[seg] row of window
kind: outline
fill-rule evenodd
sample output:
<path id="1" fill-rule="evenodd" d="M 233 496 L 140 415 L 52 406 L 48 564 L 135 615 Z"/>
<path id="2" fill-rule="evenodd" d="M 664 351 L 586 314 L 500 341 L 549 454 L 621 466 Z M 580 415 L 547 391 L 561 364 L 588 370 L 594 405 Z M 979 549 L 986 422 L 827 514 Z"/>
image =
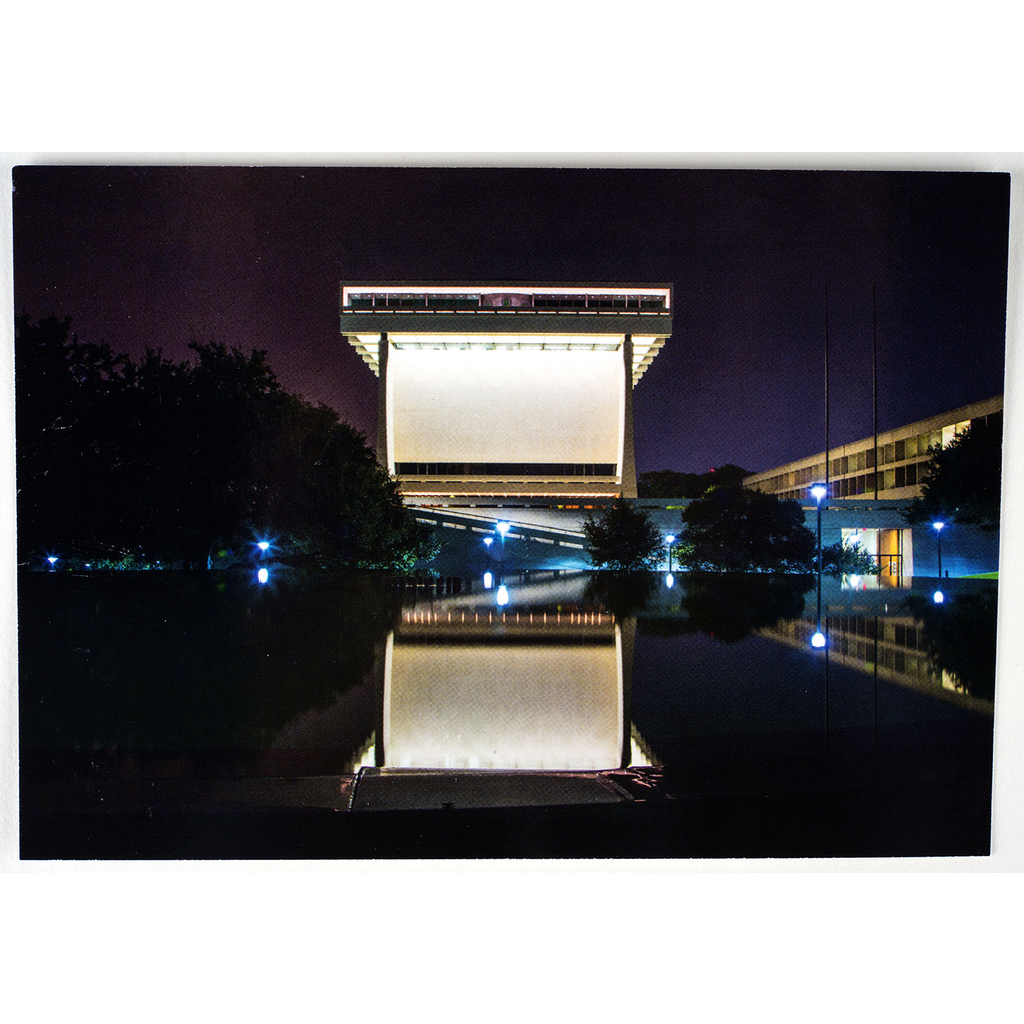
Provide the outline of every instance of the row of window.
<path id="1" fill-rule="evenodd" d="M 395 464 L 396 475 L 441 476 L 459 477 L 470 476 L 498 476 L 502 477 L 527 476 L 568 477 L 573 476 L 615 476 L 616 464 L 482 463 L 423 463 L 401 462 Z"/>
<path id="2" fill-rule="evenodd" d="M 927 460 L 890 469 L 877 474 L 872 473 L 830 481 L 830 496 L 834 498 L 845 498 L 874 494 L 876 474 L 878 478 L 878 490 L 881 491 L 918 485 L 924 481 L 924 469 L 928 464 Z M 809 498 L 807 487 L 776 491 L 771 490 L 768 482 L 757 486 L 767 493 L 775 493 L 781 498 L 790 498 L 803 501 Z"/>
<path id="3" fill-rule="evenodd" d="M 942 437 L 941 430 L 927 432 L 880 447 L 878 451 L 880 465 L 888 465 L 928 454 L 929 447 L 940 444 Z M 825 479 L 825 463 L 821 462 L 814 465 L 779 474 L 762 483 L 770 492 L 785 487 L 807 486 Z M 835 478 L 875 468 L 875 452 L 873 448 L 830 460 L 829 476 Z"/>
<path id="4" fill-rule="evenodd" d="M 885 444 L 878 449 L 878 464 L 884 466 L 928 456 L 929 450 L 944 443 L 944 429 L 938 428 Z M 778 474 L 757 485 L 771 493 L 778 493 L 784 488 L 797 488 L 823 481 L 825 477 L 825 464 L 824 460 L 814 465 Z M 829 476 L 835 478 L 875 468 L 875 451 L 873 447 L 852 454 L 835 457 L 830 461 Z M 1001 422 L 1001 411 L 970 421 L 970 425 L 997 420 Z M 953 425 L 945 428 L 946 442 L 952 439 Z M 918 481 L 908 479 L 905 483 L 894 483 L 885 486 L 908 486 Z M 968 426 L 967 421 L 954 425 L 957 434 Z"/>
<path id="5" fill-rule="evenodd" d="M 520 293 L 472 295 L 388 294 L 349 295 L 349 309 L 354 310 L 378 309 L 385 310 L 406 309 L 455 310 L 499 308 L 645 310 L 660 310 L 665 308 L 664 296 L 536 295 Z"/>

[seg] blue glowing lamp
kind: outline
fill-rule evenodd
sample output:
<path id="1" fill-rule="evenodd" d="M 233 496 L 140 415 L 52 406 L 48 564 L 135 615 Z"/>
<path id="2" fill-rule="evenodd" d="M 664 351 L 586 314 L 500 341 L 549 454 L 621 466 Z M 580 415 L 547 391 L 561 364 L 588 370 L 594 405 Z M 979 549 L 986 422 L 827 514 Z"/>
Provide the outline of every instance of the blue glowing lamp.
<path id="1" fill-rule="evenodd" d="M 483 578 L 483 582 L 484 588 L 488 590 L 492 588 L 493 582 L 493 575 L 489 572 L 485 572 Z"/>
<path id="2" fill-rule="evenodd" d="M 489 549 L 493 541 L 493 537 L 485 537 L 483 540 L 484 545 Z"/>
<path id="3" fill-rule="evenodd" d="M 46 560 L 51 566 L 51 567 L 55 565 L 58 560 L 57 556 L 47 556 Z"/>
<path id="4" fill-rule="evenodd" d="M 824 647 L 826 643 L 826 638 L 819 628 L 811 637 L 811 646 L 819 649 Z"/>
<path id="5" fill-rule="evenodd" d="M 510 528 L 510 523 L 502 521 L 496 524 L 497 531 L 501 534 L 503 539 Z"/>
<path id="6" fill-rule="evenodd" d="M 260 551 L 265 553 L 269 548 L 269 542 L 265 541 L 260 541 L 257 545 Z"/>
<path id="7" fill-rule="evenodd" d="M 944 601 L 944 593 L 940 590 L 936 590 L 933 595 L 933 602 L 936 604 L 942 604 Z"/>
<path id="8" fill-rule="evenodd" d="M 665 577 L 665 584 L 668 589 L 671 589 L 674 585 L 674 578 L 673 574 L 669 573 Z"/>
<path id="9" fill-rule="evenodd" d="M 498 605 L 503 606 L 507 605 L 509 600 L 509 596 L 507 588 L 505 585 L 500 585 L 497 590 L 496 599 Z"/>
<path id="10" fill-rule="evenodd" d="M 823 485 L 819 484 L 811 487 L 811 494 L 815 499 L 819 503 L 827 496 L 827 488 Z"/>
<path id="11" fill-rule="evenodd" d="M 264 567 L 259 569 L 257 575 L 258 582 L 262 585 L 267 583 L 269 578 L 269 573 L 268 569 Z"/>

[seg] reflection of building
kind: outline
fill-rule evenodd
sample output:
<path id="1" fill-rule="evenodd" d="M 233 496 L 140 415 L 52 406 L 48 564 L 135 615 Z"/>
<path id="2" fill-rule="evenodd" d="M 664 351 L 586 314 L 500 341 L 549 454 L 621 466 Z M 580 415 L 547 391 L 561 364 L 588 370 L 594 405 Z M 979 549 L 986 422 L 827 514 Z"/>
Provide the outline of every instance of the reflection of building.
<path id="1" fill-rule="evenodd" d="M 475 583 L 476 592 L 407 603 L 388 640 L 380 697 L 375 760 L 378 767 L 458 770 L 603 771 L 651 763 L 643 741 L 632 733 L 628 711 L 635 619 L 620 620 L 585 596 L 589 577 L 575 574 L 512 583 L 502 588 L 508 603 L 498 604 L 497 588 L 483 589 Z"/>
<path id="2" fill-rule="evenodd" d="M 946 444 L 974 423 L 1002 424 L 1002 395 L 879 434 L 876 445 L 874 436 L 830 449 L 828 471 L 829 495 L 823 506 L 823 544 L 857 545 L 879 563 L 881 573 L 878 579 L 882 586 L 904 586 L 913 575 L 936 574 L 936 542 L 928 526 L 909 529 L 901 513 L 913 499 L 920 496 L 931 447 Z M 810 512 L 814 507 L 810 485 L 826 481 L 825 452 L 745 477 L 744 486 L 785 499 L 798 499 Z M 957 527 L 944 535 L 946 576 L 995 571 L 998 565 L 998 539 L 974 529 Z"/>
<path id="3" fill-rule="evenodd" d="M 835 663 L 850 667 L 884 681 L 891 682 L 934 696 L 939 696 L 974 711 L 993 714 L 993 701 L 969 695 L 957 677 L 948 671 L 936 668 L 929 656 L 925 634 L 920 621 L 910 616 L 855 614 L 828 615 L 825 621 L 830 659 Z M 773 627 L 761 630 L 762 634 L 804 650 L 810 650 L 810 637 L 818 627 L 815 619 L 782 620 Z"/>
<path id="4" fill-rule="evenodd" d="M 406 498 L 609 496 L 636 494 L 631 391 L 672 331 L 671 286 L 460 284 L 343 284 L 341 291 L 341 331 L 379 378 L 377 458 L 396 477 Z"/>

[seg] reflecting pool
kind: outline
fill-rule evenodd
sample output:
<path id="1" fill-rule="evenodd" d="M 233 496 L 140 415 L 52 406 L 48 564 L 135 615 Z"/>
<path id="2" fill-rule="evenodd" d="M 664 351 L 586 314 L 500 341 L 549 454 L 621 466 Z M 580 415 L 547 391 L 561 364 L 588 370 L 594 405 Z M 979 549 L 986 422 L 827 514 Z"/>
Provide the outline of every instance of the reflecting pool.
<path id="1" fill-rule="evenodd" d="M 982 854 L 988 852 L 994 695 L 996 586 L 990 581 L 944 580 L 941 605 L 928 586 L 876 591 L 799 576 L 536 573 L 496 581 L 299 573 L 274 565 L 265 584 L 243 575 L 207 573 L 26 574 L 19 581 L 22 857 L 872 856 Z"/>

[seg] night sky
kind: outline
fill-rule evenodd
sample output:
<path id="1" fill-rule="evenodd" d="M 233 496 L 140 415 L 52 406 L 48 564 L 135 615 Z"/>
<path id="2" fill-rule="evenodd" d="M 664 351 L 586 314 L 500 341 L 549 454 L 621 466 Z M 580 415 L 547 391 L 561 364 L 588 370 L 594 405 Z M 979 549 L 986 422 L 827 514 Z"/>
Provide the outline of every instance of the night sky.
<path id="1" fill-rule="evenodd" d="M 876 291 L 880 431 L 998 394 L 1003 391 L 1009 174 L 789 171 L 166 167 L 24 167 L 14 170 L 15 311 L 71 317 L 78 336 L 137 356 L 148 346 L 183 359 L 190 337 L 265 350 L 284 387 L 330 405 L 374 442 L 377 379 L 341 338 L 338 321 L 339 283 L 348 280 L 671 282 L 674 286 L 674 334 L 634 391 L 636 470 L 673 469 L 698 473 L 728 462 L 756 472 L 824 448 L 824 354 L 826 281 L 829 299 L 831 443 L 837 445 L 871 434 L 872 285 Z"/>

